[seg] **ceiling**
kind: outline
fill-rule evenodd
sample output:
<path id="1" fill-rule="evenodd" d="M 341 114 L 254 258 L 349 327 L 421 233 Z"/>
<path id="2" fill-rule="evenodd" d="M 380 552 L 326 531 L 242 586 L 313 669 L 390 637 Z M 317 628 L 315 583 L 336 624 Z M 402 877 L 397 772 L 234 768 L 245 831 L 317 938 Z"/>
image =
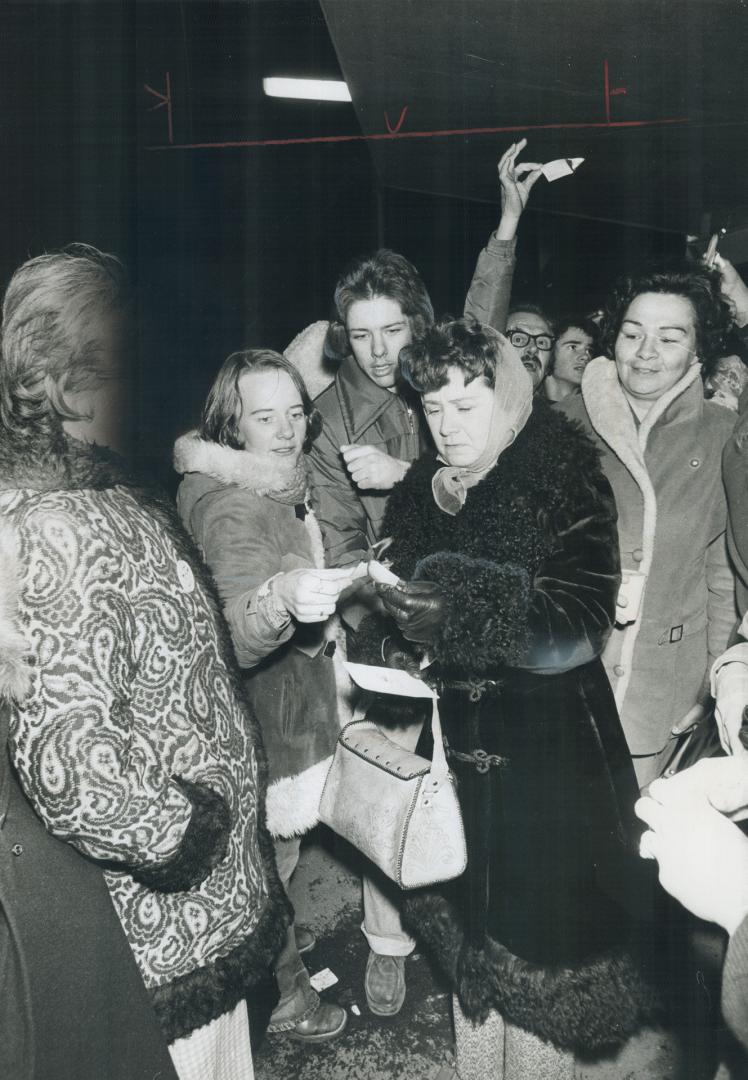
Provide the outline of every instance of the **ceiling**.
<path id="1" fill-rule="evenodd" d="M 748 8 L 744 0 L 449 0 L 378 0 L 366 3 L 347 0 L 322 0 L 321 5 L 382 185 L 483 201 L 497 201 L 496 162 L 509 141 L 527 135 L 526 159 L 545 161 L 561 156 L 586 158 L 575 178 L 539 184 L 533 194 L 533 209 L 679 232 L 698 232 L 704 212 L 741 221 L 741 207 L 748 207 L 746 180 Z"/>

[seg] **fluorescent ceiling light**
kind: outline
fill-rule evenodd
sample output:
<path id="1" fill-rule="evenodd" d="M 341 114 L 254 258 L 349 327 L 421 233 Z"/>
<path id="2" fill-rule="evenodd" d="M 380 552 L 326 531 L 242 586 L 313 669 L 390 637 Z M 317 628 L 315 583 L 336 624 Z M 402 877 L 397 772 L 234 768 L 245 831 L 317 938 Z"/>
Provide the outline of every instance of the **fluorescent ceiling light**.
<path id="1" fill-rule="evenodd" d="M 290 78 L 272 77 L 263 79 L 263 89 L 266 95 L 275 97 L 316 100 L 351 102 L 351 97 L 346 83 L 342 81 L 299 78 Z"/>

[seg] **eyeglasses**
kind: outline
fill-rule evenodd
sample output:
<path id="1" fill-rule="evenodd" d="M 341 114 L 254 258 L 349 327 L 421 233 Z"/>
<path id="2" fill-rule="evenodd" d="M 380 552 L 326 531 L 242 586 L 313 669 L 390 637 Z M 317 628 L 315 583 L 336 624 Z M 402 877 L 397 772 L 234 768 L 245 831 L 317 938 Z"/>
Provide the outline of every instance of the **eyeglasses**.
<path id="1" fill-rule="evenodd" d="M 507 336 L 511 344 L 517 348 L 524 348 L 532 338 L 535 343 L 539 351 L 550 351 L 554 343 L 554 338 L 550 335 L 542 333 L 540 334 L 531 334 L 518 330 L 507 331 Z"/>

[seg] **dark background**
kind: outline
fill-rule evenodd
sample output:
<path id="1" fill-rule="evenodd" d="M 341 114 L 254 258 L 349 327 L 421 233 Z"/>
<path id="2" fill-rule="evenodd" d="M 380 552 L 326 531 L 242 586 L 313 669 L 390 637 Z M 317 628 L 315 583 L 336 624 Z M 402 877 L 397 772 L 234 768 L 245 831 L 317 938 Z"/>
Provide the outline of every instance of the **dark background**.
<path id="1" fill-rule="evenodd" d="M 597 306 L 614 275 L 645 257 L 683 250 L 685 233 L 744 218 L 747 11 L 744 0 L 558 0 L 448 0 L 326 0 L 261 0 L 226 3 L 101 1 L 96 3 L 4 3 L 0 9 L 3 236 L 0 264 L 2 284 L 27 256 L 80 240 L 118 253 L 131 269 L 139 300 L 138 447 L 141 458 L 166 477 L 172 437 L 195 421 L 212 376 L 229 351 L 259 344 L 281 349 L 309 322 L 327 317 L 335 279 L 348 258 L 383 243 L 411 257 L 427 281 L 437 312 L 460 311 L 476 255 L 499 218 L 495 162 L 520 131 L 413 138 L 409 132 L 526 125 L 531 158 L 584 155 L 586 162 L 574 178 L 537 186 L 521 228 L 516 294 L 541 299 L 555 309 Z M 230 148 L 152 149 L 168 144 L 167 112 L 144 84 L 163 92 L 167 70 L 171 78 L 174 145 L 382 133 L 409 107 L 398 139 Z M 260 82 L 268 74 L 347 78 L 355 104 L 295 102 L 265 99 Z M 604 126 L 603 60 L 608 59 L 611 87 L 627 89 L 609 100 L 614 122 L 684 118 L 684 125 Z"/>

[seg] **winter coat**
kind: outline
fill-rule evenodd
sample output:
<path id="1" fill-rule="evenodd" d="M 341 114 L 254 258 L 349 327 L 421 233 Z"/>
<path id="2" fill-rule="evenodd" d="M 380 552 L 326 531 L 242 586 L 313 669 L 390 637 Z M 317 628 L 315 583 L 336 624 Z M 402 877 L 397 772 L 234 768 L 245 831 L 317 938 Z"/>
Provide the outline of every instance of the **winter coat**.
<path id="1" fill-rule="evenodd" d="M 581 397 L 572 396 L 556 406 L 568 417 L 579 421 L 601 450 L 602 467 L 614 491 L 618 510 L 618 534 L 624 582 L 614 629 L 603 656 L 632 755 L 654 754 L 664 748 L 672 728 L 706 693 L 708 668 L 724 650 L 737 617 L 733 576 L 726 553 L 726 502 L 721 476 L 721 456 L 736 419 L 731 411 L 705 400 L 697 366 L 656 402 L 642 423 L 638 426 L 621 388 L 614 363 L 601 356 L 589 364 L 583 376 Z M 626 576 L 631 569 L 647 576 L 638 618 L 626 623 L 635 610 L 635 600 L 627 593 Z"/>
<path id="2" fill-rule="evenodd" d="M 428 649 L 435 662 L 425 677 L 439 689 L 441 718 L 466 830 L 469 864 L 463 877 L 435 888 L 403 894 L 406 917 L 452 981 L 466 1015 L 482 1021 L 490 1008 L 561 1047 L 592 1053 L 619 1044 L 657 1011 L 655 995 L 628 949 L 630 923 L 620 901 L 636 887 L 636 852 L 630 841 L 637 788 L 608 682 L 599 657 L 611 629 L 619 580 L 614 501 L 591 443 L 539 398 L 529 421 L 487 476 L 468 492 L 464 506 L 454 518 L 440 511 L 432 496 L 431 481 L 438 464 L 431 454 L 418 461 L 391 494 L 383 527 L 395 538 L 389 553 L 398 576 L 440 583 L 447 607 L 443 627 Z M 376 664 L 383 634 L 395 635 L 394 624 L 372 618 L 362 624 L 357 658 Z M 382 696 L 373 717 L 392 715 L 392 705 Z M 402 721 L 403 699 L 397 699 L 396 710 Z"/>
<path id="3" fill-rule="evenodd" d="M 0 1055 L 3 1076 L 11 1080 L 155 1080 L 177 1080 L 168 1049 L 127 940 L 111 902 L 102 871 L 67 844 L 49 834 L 21 790 L 7 755 L 8 704 L 0 706 Z M 26 644 L 7 622 L 0 632 L 6 662 L 0 671 L 0 697 L 9 698 L 16 693 L 8 662 L 10 649 L 20 655 Z"/>
<path id="4" fill-rule="evenodd" d="M 320 796 L 342 720 L 349 720 L 344 696 L 349 686 L 342 664 L 343 654 L 335 620 L 327 624 L 297 624 L 293 620 L 280 630 L 269 622 L 257 597 L 264 584 L 280 572 L 325 566 L 321 534 L 308 499 L 295 505 L 275 500 L 268 492 L 278 485 L 273 463 L 245 450 L 237 450 L 188 435 L 178 439 L 175 449 L 176 470 L 185 474 L 176 498 L 181 519 L 199 546 L 216 584 L 243 676 L 246 692 L 260 721 L 269 764 L 267 815 L 271 834 L 278 836 L 300 835 L 317 823 Z"/>
<path id="5" fill-rule="evenodd" d="M 723 475 L 729 510 L 728 547 L 737 578 L 736 585 L 738 609 L 742 612 L 748 611 L 748 386 L 739 399 L 738 411 L 739 417 L 736 425 L 724 448 L 723 459 Z"/>
<path id="6" fill-rule="evenodd" d="M 275 868 L 273 848 L 264 823 L 265 762 L 255 718 L 244 697 L 227 630 L 212 587 L 171 506 L 127 479 L 114 455 L 67 438 L 59 447 L 12 447 L 0 436 L 0 510 L 11 533 L 2 548 L 4 580 L 18 583 L 13 621 L 28 650 L 28 692 L 11 704 L 9 749 L 24 791 L 48 830 L 103 868 L 113 903 L 169 1043 L 230 1010 L 264 975 L 283 941 L 290 914 Z"/>
<path id="7" fill-rule="evenodd" d="M 416 460 L 429 445 L 430 439 L 418 396 L 406 387 L 394 393 L 375 384 L 359 367 L 354 357 L 350 354 L 342 362 L 331 384 L 315 398 L 315 405 L 323 418 L 323 428 L 310 453 L 317 512 L 324 537 L 329 566 L 341 566 L 360 561 L 370 545 L 382 537 L 382 522 L 389 491 L 359 491 L 348 474 L 340 449 L 343 444 L 372 446 L 407 463 Z M 465 304 L 465 315 L 504 331 L 514 268 L 515 241 L 499 241 L 492 236 L 479 257 Z M 300 370 L 307 382 L 316 381 L 315 374 L 300 364 Z"/>

